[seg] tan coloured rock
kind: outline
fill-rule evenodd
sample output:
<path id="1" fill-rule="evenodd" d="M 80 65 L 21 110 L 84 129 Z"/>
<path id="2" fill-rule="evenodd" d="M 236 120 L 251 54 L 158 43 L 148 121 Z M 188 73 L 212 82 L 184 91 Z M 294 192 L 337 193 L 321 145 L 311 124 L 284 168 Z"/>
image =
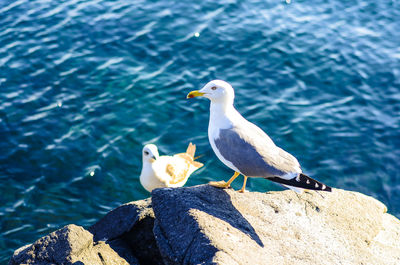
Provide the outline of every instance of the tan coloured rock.
<path id="1" fill-rule="evenodd" d="M 154 230 L 160 250 L 167 264 L 194 264 L 198 263 L 237 264 L 391 264 L 400 264 L 400 221 L 386 212 L 386 207 L 377 200 L 359 193 L 335 189 L 332 193 L 324 192 L 305 192 L 301 195 L 289 190 L 280 192 L 258 193 L 254 192 L 241 194 L 232 190 L 220 190 L 207 186 L 199 186 L 190 188 L 176 189 L 161 189 L 153 192 L 153 207 L 156 217 L 156 226 Z M 167 222 L 170 220 L 184 220 L 181 222 Z"/>

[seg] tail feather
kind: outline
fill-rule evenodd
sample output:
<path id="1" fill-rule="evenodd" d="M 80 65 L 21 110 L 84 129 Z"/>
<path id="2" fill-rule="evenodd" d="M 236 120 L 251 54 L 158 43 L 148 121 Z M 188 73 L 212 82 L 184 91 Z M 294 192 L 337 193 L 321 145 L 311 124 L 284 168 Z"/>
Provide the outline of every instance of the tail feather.
<path id="1" fill-rule="evenodd" d="M 189 144 L 185 153 L 181 153 L 174 155 L 177 156 L 178 156 L 190 162 L 194 167 L 199 168 L 203 166 L 203 163 L 201 163 L 197 161 L 195 161 L 196 158 L 201 157 L 201 155 L 195 158 L 194 156 L 196 149 L 196 145 L 189 143 Z"/>
<path id="2" fill-rule="evenodd" d="M 204 156 L 204 154 L 200 155 L 199 155 L 195 157 L 194 156 L 194 160 L 196 160 Z"/>
<path id="3" fill-rule="evenodd" d="M 200 162 L 196 161 L 193 161 L 192 164 L 193 165 L 197 168 L 201 168 L 204 164 Z"/>
<path id="4" fill-rule="evenodd" d="M 269 180 L 282 184 L 286 186 L 290 186 L 300 188 L 311 190 L 318 190 L 331 192 L 332 188 L 308 176 L 302 173 L 301 172 L 298 176 L 288 180 L 286 179 L 280 178 L 278 177 L 268 178 Z"/>
<path id="5" fill-rule="evenodd" d="M 196 145 L 195 145 L 190 142 L 187 148 L 186 153 L 193 159 L 194 159 L 194 155 L 196 150 Z"/>

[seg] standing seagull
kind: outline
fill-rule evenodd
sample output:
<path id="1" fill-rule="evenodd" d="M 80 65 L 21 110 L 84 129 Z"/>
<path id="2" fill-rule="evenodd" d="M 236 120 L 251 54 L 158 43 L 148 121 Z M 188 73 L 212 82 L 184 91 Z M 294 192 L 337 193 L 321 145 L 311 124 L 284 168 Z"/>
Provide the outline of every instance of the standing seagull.
<path id="1" fill-rule="evenodd" d="M 194 160 L 194 156 L 196 148 L 195 144 L 189 143 L 186 153 L 181 153 L 170 156 L 159 156 L 157 146 L 153 144 L 149 144 L 145 145 L 142 151 L 142 159 L 143 163 L 140 178 L 140 182 L 145 189 L 150 192 L 155 188 L 170 187 L 182 187 L 187 181 L 190 175 L 196 170 L 203 166 L 203 164 Z"/>
<path id="2" fill-rule="evenodd" d="M 238 192 L 245 192 L 247 177 L 262 177 L 281 184 L 299 192 L 303 189 L 331 191 L 331 187 L 328 186 L 303 174 L 299 163 L 296 158 L 276 145 L 266 133 L 257 126 L 243 118 L 239 112 L 233 107 L 234 97 L 234 90 L 230 84 L 221 80 L 214 80 L 207 83 L 201 90 L 188 93 L 187 98 L 192 98 L 201 96 L 207 98 L 211 101 L 210 108 L 210 115 L 208 131 L 209 142 L 218 158 L 227 166 L 236 172 L 229 181 L 210 182 L 210 185 L 221 188 L 228 188 L 235 178 L 241 174 L 244 176 L 244 182 L 242 187 Z"/>

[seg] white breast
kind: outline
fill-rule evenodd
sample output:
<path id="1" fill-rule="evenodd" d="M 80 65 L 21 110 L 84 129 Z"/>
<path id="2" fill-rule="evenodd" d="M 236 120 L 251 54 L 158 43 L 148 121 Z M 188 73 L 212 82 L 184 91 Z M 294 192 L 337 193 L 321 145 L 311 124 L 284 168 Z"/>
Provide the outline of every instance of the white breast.
<path id="1" fill-rule="evenodd" d="M 155 171 L 152 166 L 154 164 L 146 163 L 147 164 L 143 165 L 142 171 L 140 177 L 140 182 L 143 187 L 148 191 L 150 192 L 154 189 L 157 188 L 166 187 L 165 183 L 162 182 L 156 175 Z"/>
<path id="2" fill-rule="evenodd" d="M 220 106 L 211 104 L 210 109 L 210 117 L 208 131 L 208 136 L 210 144 L 214 152 L 221 162 L 222 162 L 228 167 L 235 171 L 240 172 L 232 163 L 228 161 L 222 156 L 217 148 L 214 140 L 219 138 L 220 129 L 224 129 L 231 128 L 233 124 L 235 118 L 238 119 L 242 118 L 240 114 L 232 107 L 229 112 L 225 109 L 221 109 Z M 236 113 L 239 114 L 237 117 Z"/>

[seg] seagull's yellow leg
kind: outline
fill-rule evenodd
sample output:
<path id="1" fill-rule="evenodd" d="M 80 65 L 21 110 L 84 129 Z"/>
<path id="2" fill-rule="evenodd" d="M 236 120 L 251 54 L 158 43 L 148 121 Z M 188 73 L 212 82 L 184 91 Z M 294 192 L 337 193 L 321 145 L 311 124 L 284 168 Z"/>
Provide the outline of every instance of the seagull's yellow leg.
<path id="1" fill-rule="evenodd" d="M 244 176 L 244 180 L 243 185 L 241 189 L 238 191 L 241 193 L 245 192 L 245 190 L 247 179 L 248 177 L 244 175 L 242 176 Z"/>
<path id="2" fill-rule="evenodd" d="M 230 184 L 238 177 L 240 173 L 236 172 L 235 172 L 233 176 L 227 181 L 229 182 L 221 181 L 211 181 L 210 180 L 209 185 L 220 188 L 226 188 L 230 187 Z"/>

